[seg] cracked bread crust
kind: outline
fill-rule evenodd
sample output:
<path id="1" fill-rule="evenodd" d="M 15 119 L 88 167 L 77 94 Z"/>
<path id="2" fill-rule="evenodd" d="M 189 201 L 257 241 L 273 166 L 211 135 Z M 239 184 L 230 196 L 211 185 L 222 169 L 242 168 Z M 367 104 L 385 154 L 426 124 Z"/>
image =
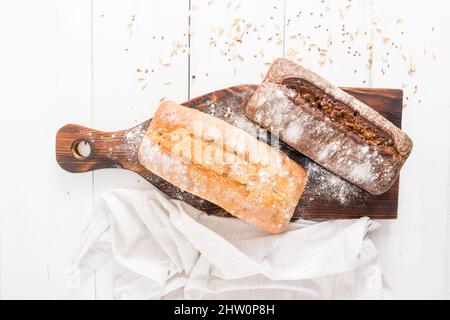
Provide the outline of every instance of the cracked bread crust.
<path id="1" fill-rule="evenodd" d="M 394 183 L 403 164 L 411 152 L 412 143 L 409 137 L 389 121 L 371 108 L 312 72 L 286 59 L 277 59 L 272 65 L 264 80 L 246 106 L 246 116 L 278 136 L 289 145 L 334 173 L 373 194 L 385 193 Z"/>
<path id="2" fill-rule="evenodd" d="M 246 132 L 212 116 L 193 109 L 187 108 L 170 101 L 164 101 L 158 109 L 139 148 L 138 157 L 141 164 L 154 173 L 183 190 L 215 203 L 233 215 L 272 233 L 279 233 L 286 229 L 303 191 L 307 178 L 306 174 L 302 167 L 288 158 L 285 154 L 258 140 Z"/>

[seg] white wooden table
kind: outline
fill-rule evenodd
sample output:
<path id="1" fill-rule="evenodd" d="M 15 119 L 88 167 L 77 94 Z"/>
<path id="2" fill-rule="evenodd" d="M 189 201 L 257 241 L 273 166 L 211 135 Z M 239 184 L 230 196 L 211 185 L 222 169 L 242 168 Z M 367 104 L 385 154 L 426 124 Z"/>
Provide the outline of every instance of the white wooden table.
<path id="1" fill-rule="evenodd" d="M 151 116 L 161 98 L 166 97 L 181 102 L 206 92 L 240 83 L 258 83 L 274 58 L 284 56 L 298 61 L 339 85 L 351 86 L 403 88 L 406 94 L 402 127 L 414 141 L 414 149 L 401 174 L 399 217 L 398 221 L 384 221 L 372 237 L 380 251 L 382 264 L 387 280 L 398 298 L 449 298 L 447 218 L 449 193 L 450 26 L 448 1 L 336 0 L 245 0 L 240 1 L 182 0 L 149 1 L 74 0 L 0 1 L 0 96 L 1 124 L 0 279 L 0 298 L 107 298 L 108 281 L 99 276 L 93 276 L 87 289 L 74 292 L 66 289 L 66 269 L 85 223 L 101 193 L 113 187 L 146 188 L 149 184 L 133 173 L 115 170 L 76 175 L 65 172 L 57 166 L 54 156 L 54 136 L 58 128 L 67 123 L 76 123 L 104 130 L 124 129 Z"/>

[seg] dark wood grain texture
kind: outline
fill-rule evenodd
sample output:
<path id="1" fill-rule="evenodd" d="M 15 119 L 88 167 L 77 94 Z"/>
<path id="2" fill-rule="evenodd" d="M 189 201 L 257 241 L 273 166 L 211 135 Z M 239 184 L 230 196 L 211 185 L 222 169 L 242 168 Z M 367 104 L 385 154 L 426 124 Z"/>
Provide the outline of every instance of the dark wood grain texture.
<path id="1" fill-rule="evenodd" d="M 137 150 L 151 119 L 133 128 L 114 132 L 103 132 L 72 124 L 67 125 L 60 129 L 56 136 L 56 158 L 59 165 L 66 171 L 78 173 L 107 168 L 118 168 L 134 171 L 154 185 L 160 190 L 173 198 L 182 200 L 207 213 L 223 216 L 229 215 L 224 210 L 209 202 L 182 191 L 144 168 L 137 160 Z M 399 184 L 398 180 L 388 192 L 382 195 L 374 196 L 360 189 L 361 196 L 343 204 L 335 198 L 323 193 L 316 192 L 320 180 L 310 178 L 301 200 L 297 207 L 293 218 L 318 219 L 345 219 L 366 216 L 377 219 L 395 219 L 397 215 L 398 193 Z M 241 85 L 217 91 L 188 101 L 182 104 L 210 114 L 231 123 L 228 111 L 232 110 L 234 116 L 245 117 L 244 112 L 245 105 L 256 88 L 256 85 Z M 376 110 L 400 128 L 401 123 L 402 101 L 402 90 L 392 89 L 342 88 L 347 92 Z M 311 161 L 282 142 L 281 149 L 285 152 L 295 161 L 305 166 Z M 77 144 L 84 140 L 90 145 L 91 153 L 86 157 L 81 156 L 77 151 Z"/>

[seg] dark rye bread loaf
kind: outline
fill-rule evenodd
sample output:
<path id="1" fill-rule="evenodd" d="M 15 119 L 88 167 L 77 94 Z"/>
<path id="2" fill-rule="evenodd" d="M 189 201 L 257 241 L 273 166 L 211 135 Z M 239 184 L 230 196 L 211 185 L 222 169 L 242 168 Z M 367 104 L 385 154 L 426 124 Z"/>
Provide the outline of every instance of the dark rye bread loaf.
<path id="1" fill-rule="evenodd" d="M 381 194 L 389 190 L 412 149 L 412 142 L 407 135 L 373 109 L 331 84 L 319 76 L 295 63 L 285 59 L 277 59 L 272 65 L 264 80 L 246 106 L 245 114 L 249 118 L 270 131 L 292 147 L 334 173 L 373 194 Z"/>

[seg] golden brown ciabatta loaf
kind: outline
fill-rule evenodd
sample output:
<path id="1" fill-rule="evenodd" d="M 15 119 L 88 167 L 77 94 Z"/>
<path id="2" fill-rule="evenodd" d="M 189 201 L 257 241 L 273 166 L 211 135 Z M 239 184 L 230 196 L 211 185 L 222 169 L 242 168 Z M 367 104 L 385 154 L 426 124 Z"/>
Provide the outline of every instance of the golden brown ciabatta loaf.
<path id="1" fill-rule="evenodd" d="M 293 62 L 285 59 L 277 59 L 272 65 L 263 81 L 247 104 L 245 111 L 246 116 L 270 131 L 292 147 L 334 173 L 373 194 L 381 194 L 389 190 L 412 149 L 412 142 L 406 134 L 374 110 L 312 72 Z"/>
<path id="2" fill-rule="evenodd" d="M 138 157 L 141 164 L 151 171 L 179 188 L 216 204 L 233 215 L 272 233 L 279 233 L 286 229 L 303 191 L 307 178 L 306 174 L 302 167 L 290 159 L 285 154 L 239 129 L 217 118 L 193 109 L 187 108 L 170 101 L 164 101 L 159 107 L 139 148 Z"/>

